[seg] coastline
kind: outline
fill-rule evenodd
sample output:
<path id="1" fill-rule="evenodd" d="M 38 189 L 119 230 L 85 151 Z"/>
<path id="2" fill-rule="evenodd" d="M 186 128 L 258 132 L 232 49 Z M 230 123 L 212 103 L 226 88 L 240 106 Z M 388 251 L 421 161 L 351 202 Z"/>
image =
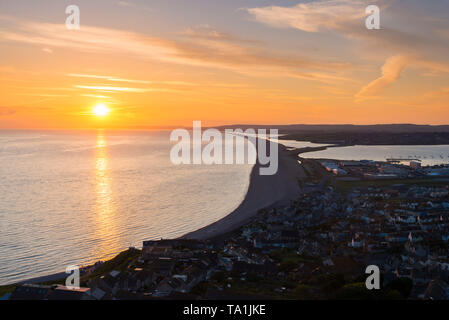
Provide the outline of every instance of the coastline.
<path id="1" fill-rule="evenodd" d="M 250 181 L 246 195 L 238 207 L 226 216 L 215 222 L 206 226 L 178 237 L 178 239 L 189 239 L 206 240 L 227 234 L 237 229 L 249 221 L 261 209 L 278 205 L 287 204 L 292 200 L 296 199 L 300 191 L 298 179 L 304 177 L 304 173 L 298 162 L 298 150 L 293 150 L 289 151 L 284 145 L 278 143 L 279 160 L 277 173 L 270 176 L 263 176 L 259 175 L 260 165 L 258 161 L 253 167 L 250 174 Z M 68 275 L 64 272 L 28 279 L 19 282 L 18 284 L 28 283 L 33 284 L 64 279 Z"/>
<path id="2" fill-rule="evenodd" d="M 226 216 L 219 220 L 202 228 L 179 237 L 181 239 L 188 239 L 207 240 L 233 231 L 242 226 L 261 209 L 275 205 L 287 204 L 292 200 L 296 199 L 300 191 L 298 179 L 305 175 L 298 162 L 298 151 L 289 151 L 283 144 L 278 144 L 279 157 L 278 170 L 276 174 L 269 176 L 263 176 L 259 174 L 260 164 L 257 162 L 252 168 L 248 190 L 241 204 L 233 211 Z"/>

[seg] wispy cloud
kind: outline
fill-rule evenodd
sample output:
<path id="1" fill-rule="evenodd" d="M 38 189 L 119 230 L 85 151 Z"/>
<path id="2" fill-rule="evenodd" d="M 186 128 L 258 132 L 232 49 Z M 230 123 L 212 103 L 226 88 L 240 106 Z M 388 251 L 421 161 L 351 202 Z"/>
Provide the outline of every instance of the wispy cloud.
<path id="1" fill-rule="evenodd" d="M 305 3 L 301 3 L 291 7 L 271 6 L 246 9 L 248 13 L 258 22 L 277 28 L 290 28 L 312 33 L 329 31 L 357 42 L 356 43 L 363 46 L 365 52 L 396 54 L 410 53 L 423 56 L 427 60 L 434 60 L 435 53 L 439 52 L 442 57 L 449 49 L 449 42 L 444 40 L 445 32 L 449 27 L 449 21 L 440 21 L 436 23 L 431 19 L 426 19 L 425 12 L 414 13 L 410 12 L 402 12 L 399 5 L 394 6 L 397 1 L 381 0 L 319 0 Z M 381 29 L 372 31 L 365 28 L 365 6 L 375 4 L 381 8 Z M 409 21 L 416 21 L 420 28 L 410 29 Z M 387 16 L 391 19 L 383 19 Z M 401 26 L 399 21 L 404 22 Z"/>
<path id="2" fill-rule="evenodd" d="M 411 67 L 429 70 L 433 73 L 445 73 L 449 71 L 445 52 L 449 52 L 449 42 L 444 38 L 448 29 L 448 21 L 435 21 L 427 18 L 424 12 L 415 13 L 411 11 L 403 12 L 393 5 L 398 1 L 375 0 L 317 0 L 288 7 L 276 6 L 270 6 L 246 9 L 249 14 L 258 22 L 277 28 L 291 28 L 310 33 L 323 33 L 330 32 L 354 41 L 363 51 L 363 58 L 378 61 L 379 57 L 390 56 L 382 68 L 382 76 L 362 88 L 356 95 L 357 100 L 377 97 L 383 90 L 394 83 L 411 61 L 413 56 L 413 63 Z M 377 4 L 381 9 L 381 30 L 367 30 L 364 25 L 366 5 Z M 416 21 L 421 28 L 419 32 L 403 26 L 399 30 L 397 20 L 404 21 Z M 383 17 L 390 16 L 390 21 L 396 21 L 396 28 L 389 26 Z M 318 74 L 318 77 L 331 77 L 333 74 Z M 300 77 L 309 76 L 304 72 Z"/>
<path id="3" fill-rule="evenodd" d="M 108 96 L 103 95 L 87 94 L 82 94 L 82 96 L 89 97 L 91 97 L 101 99 L 110 99 L 110 97 Z"/>
<path id="4" fill-rule="evenodd" d="M 367 5 L 367 1 L 353 0 L 324 0 L 305 3 L 300 3 L 292 7 L 272 6 L 246 9 L 253 16 L 255 20 L 274 27 L 283 28 L 293 28 L 308 32 L 317 32 L 327 30 L 338 30 L 343 28 L 343 26 L 354 20 L 361 19 L 364 15 L 364 9 Z"/>
<path id="5" fill-rule="evenodd" d="M 192 82 L 182 81 L 153 81 L 150 83 L 158 84 L 162 84 L 178 86 L 191 86 L 196 85 L 196 84 Z"/>
<path id="6" fill-rule="evenodd" d="M 383 90 L 395 82 L 400 76 L 403 71 L 413 60 L 413 58 L 409 56 L 398 55 L 388 58 L 382 68 L 382 76 L 373 81 L 361 89 L 356 95 L 356 99 L 360 100 L 368 98 L 374 98 L 380 94 Z"/>
<path id="7" fill-rule="evenodd" d="M 82 74 L 71 73 L 66 75 L 70 77 L 85 78 L 90 78 L 106 80 L 111 81 L 121 82 L 125 82 L 141 84 L 148 84 L 152 83 L 150 81 L 140 80 L 125 79 L 123 78 L 108 76 L 99 75 L 83 74 Z"/>
<path id="8" fill-rule="evenodd" d="M 149 11 L 153 11 L 151 7 L 146 5 L 138 4 L 134 3 L 130 1 L 119 1 L 118 0 L 117 5 L 124 8 L 135 8 L 140 10 Z"/>
<path id="9" fill-rule="evenodd" d="M 159 60 L 165 62 L 206 67 L 222 68 L 249 75 L 260 75 L 266 73 L 287 76 L 299 76 L 305 72 L 326 73 L 333 73 L 342 71 L 348 67 L 348 63 L 342 63 L 308 58 L 296 55 L 280 54 L 263 48 L 250 41 L 246 41 L 214 30 L 208 27 L 191 29 L 186 32 L 182 40 L 172 40 L 150 36 L 132 32 L 88 26 L 84 25 L 80 30 L 75 31 L 66 29 L 64 25 L 33 22 L 17 22 L 7 30 L 0 30 L 0 40 L 20 42 L 48 47 L 62 47 L 87 52 L 124 55 L 128 57 Z"/>
<path id="10" fill-rule="evenodd" d="M 188 86 L 197 85 L 194 83 L 185 81 L 163 80 L 152 81 L 144 80 L 137 80 L 122 78 L 114 76 L 99 75 L 89 74 L 70 73 L 66 75 L 70 77 L 80 78 L 84 78 L 104 80 L 115 82 L 123 82 L 141 84 L 158 84 L 178 86 Z"/>
<path id="11" fill-rule="evenodd" d="M 76 85 L 73 87 L 80 89 L 95 90 L 99 91 L 118 92 L 128 92 L 141 93 L 153 91 L 153 89 L 132 88 L 128 87 L 105 86 L 92 86 L 80 85 Z"/>
<path id="12" fill-rule="evenodd" d="M 256 41 L 248 39 L 244 39 L 224 32 L 219 31 L 207 24 L 202 24 L 193 27 L 189 27 L 185 28 L 181 34 L 188 37 L 195 39 L 195 41 L 201 40 L 216 41 L 222 41 L 238 43 L 249 45 L 247 44 L 262 44 L 262 41 Z"/>
<path id="13" fill-rule="evenodd" d="M 48 97 L 55 98 L 64 97 L 68 97 L 68 95 L 54 94 L 37 93 L 22 93 L 21 95 L 27 96 L 31 96 Z"/>
<path id="14" fill-rule="evenodd" d="M 166 60 L 176 59 L 177 51 L 173 44 L 168 41 L 130 32 L 96 27 L 84 26 L 79 31 L 67 30 L 65 26 L 61 24 L 44 23 L 34 22 L 20 22 L 8 29 L 12 31 L 0 31 L 0 39 L 48 46 L 69 48 L 86 52 L 111 53 L 121 53 L 134 54 L 145 58 L 168 59 Z"/>
<path id="15" fill-rule="evenodd" d="M 178 91 L 167 88 L 137 88 L 127 87 L 105 86 L 97 86 L 79 85 L 75 85 L 74 87 L 79 89 L 94 90 L 104 92 L 125 92 L 136 93 L 157 92 L 163 92 Z"/>
<path id="16" fill-rule="evenodd" d="M 117 4 L 118 6 L 125 7 L 134 7 L 135 5 L 136 4 L 126 1 L 118 1 Z"/>

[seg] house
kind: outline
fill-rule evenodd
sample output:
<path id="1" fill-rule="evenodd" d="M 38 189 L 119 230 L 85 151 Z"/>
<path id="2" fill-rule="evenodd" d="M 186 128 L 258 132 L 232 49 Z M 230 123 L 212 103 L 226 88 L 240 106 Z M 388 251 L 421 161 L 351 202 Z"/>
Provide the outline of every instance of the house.
<path id="1" fill-rule="evenodd" d="M 277 268 L 276 264 L 267 260 L 264 264 L 260 265 L 258 264 L 250 264 L 242 261 L 238 261 L 234 262 L 233 268 L 232 271 L 237 273 L 239 274 L 243 274 L 254 273 L 262 275 L 272 275 L 277 273 Z"/>
<path id="2" fill-rule="evenodd" d="M 94 298 L 90 296 L 90 288 L 69 288 L 64 286 L 58 285 L 54 285 L 50 286 L 29 284 L 25 284 L 21 286 L 16 288 L 12 293 L 9 300 L 94 300 Z"/>
<path id="3" fill-rule="evenodd" d="M 424 295 L 424 299 L 427 300 L 447 300 L 449 297 L 449 287 L 447 283 L 441 280 L 432 280 L 427 287 L 425 292 Z"/>
<path id="4" fill-rule="evenodd" d="M 106 296 L 106 292 L 105 292 L 99 288 L 93 288 L 95 289 L 91 289 L 91 291 L 90 295 L 97 300 L 101 300 Z"/>
<path id="5" fill-rule="evenodd" d="M 69 288 L 65 286 L 57 285 L 59 286 L 52 286 L 52 288 L 47 295 L 46 300 L 60 300 L 58 301 L 65 300 L 95 300 L 95 298 L 90 295 L 90 288 Z"/>
<path id="6" fill-rule="evenodd" d="M 153 284 L 156 279 L 156 273 L 147 270 L 143 270 L 135 273 L 133 276 L 134 279 L 139 282 L 141 287 L 146 288 L 150 288 Z"/>
<path id="7" fill-rule="evenodd" d="M 143 252 L 147 248 L 151 247 L 170 248 L 170 249 L 178 247 L 185 248 L 192 250 L 201 250 L 211 246 L 211 243 L 194 239 L 169 239 L 167 240 L 157 240 L 143 241 Z"/>
<path id="8" fill-rule="evenodd" d="M 161 257 L 151 262 L 148 266 L 150 270 L 160 276 L 167 276 L 171 275 L 173 269 L 175 264 L 175 260 L 171 258 L 169 258 Z"/>
<path id="9" fill-rule="evenodd" d="M 189 292 L 193 287 L 206 278 L 207 270 L 203 269 L 196 265 L 192 265 L 185 269 L 182 275 L 186 276 L 186 277 L 187 288 Z"/>
<path id="10" fill-rule="evenodd" d="M 9 299 L 10 300 L 45 300 L 51 288 L 51 286 L 45 286 L 25 284 L 24 285 L 17 288 L 13 291 Z"/>
<path id="11" fill-rule="evenodd" d="M 280 234 L 280 240 L 286 242 L 291 242 L 298 241 L 299 239 L 299 235 L 297 230 L 293 229 L 284 229 L 286 230 L 282 230 Z"/>
<path id="12" fill-rule="evenodd" d="M 153 296 L 158 297 L 162 297 L 170 295 L 172 292 L 177 291 L 182 292 L 186 292 L 186 284 L 182 279 L 178 278 L 170 277 L 166 278 L 160 282 L 153 294 Z"/>
<path id="13" fill-rule="evenodd" d="M 106 274 L 108 275 L 101 276 L 98 280 L 96 284 L 92 283 L 89 283 L 89 286 L 96 287 L 98 287 L 107 293 L 115 293 L 118 289 L 117 279 L 110 274 Z"/>

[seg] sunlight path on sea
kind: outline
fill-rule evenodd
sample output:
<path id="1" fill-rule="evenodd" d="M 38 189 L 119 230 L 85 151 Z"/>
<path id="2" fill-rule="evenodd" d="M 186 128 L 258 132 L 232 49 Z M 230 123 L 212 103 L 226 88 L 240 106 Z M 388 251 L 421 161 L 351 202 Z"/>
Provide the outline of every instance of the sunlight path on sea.
<path id="1" fill-rule="evenodd" d="M 107 141 L 103 132 L 99 130 L 97 137 L 94 177 L 95 175 L 95 186 L 96 202 L 93 211 L 95 219 L 95 233 L 98 238 L 102 240 L 103 245 L 93 247 L 94 255 L 99 257 L 103 257 L 115 251 L 120 245 L 118 237 L 117 214 L 113 199 L 112 183 L 113 183 L 111 174 L 108 165 Z"/>

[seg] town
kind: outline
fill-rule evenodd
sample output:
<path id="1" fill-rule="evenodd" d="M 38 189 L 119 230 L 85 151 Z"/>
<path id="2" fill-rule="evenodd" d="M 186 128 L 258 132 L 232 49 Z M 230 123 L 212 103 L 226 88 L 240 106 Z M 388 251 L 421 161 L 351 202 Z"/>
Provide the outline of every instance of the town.
<path id="1" fill-rule="evenodd" d="M 64 282 L 39 284 L 24 284 L 10 289 L 7 299 L 91 299 L 95 300 L 122 299 L 196 300 L 245 299 L 423 299 L 436 300 L 449 298 L 449 196 L 449 180 L 445 179 L 449 168 L 442 166 L 423 168 L 414 160 L 407 165 L 395 162 L 316 160 L 300 158 L 300 162 L 308 177 L 300 182 L 302 193 L 289 204 L 265 208 L 236 231 L 207 240 L 179 239 L 167 239 L 144 241 L 141 249 L 130 248 L 109 261 L 97 263 L 81 270 L 81 288 L 71 289 L 63 286 Z M 365 268 L 370 265 L 378 266 L 382 273 L 380 290 L 367 290 Z"/>

